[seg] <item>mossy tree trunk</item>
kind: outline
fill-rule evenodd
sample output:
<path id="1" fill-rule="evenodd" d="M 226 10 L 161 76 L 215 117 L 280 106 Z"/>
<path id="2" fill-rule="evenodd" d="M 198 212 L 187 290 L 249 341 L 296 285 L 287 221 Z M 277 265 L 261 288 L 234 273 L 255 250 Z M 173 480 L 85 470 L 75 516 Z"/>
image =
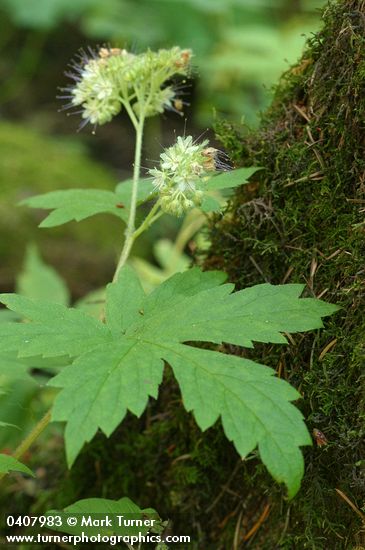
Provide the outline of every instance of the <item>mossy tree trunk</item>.
<path id="1" fill-rule="evenodd" d="M 363 381 L 365 322 L 364 304 L 365 178 L 365 1 L 346 0 L 331 4 L 324 10 L 324 29 L 310 40 L 302 59 L 282 77 L 270 109 L 265 113 L 259 131 L 245 136 L 224 122 L 217 123 L 217 134 L 239 165 L 257 165 L 263 167 L 249 186 L 239 189 L 222 218 L 216 218 L 211 226 L 212 246 L 204 264 L 209 268 L 220 268 L 228 272 L 231 280 L 243 287 L 267 281 L 272 283 L 301 282 L 306 284 L 307 293 L 341 305 L 342 309 L 319 333 L 291 338 L 289 347 L 285 351 L 258 346 L 251 355 L 276 368 L 280 374 L 299 389 L 303 397 L 301 406 L 310 428 L 322 431 L 329 443 L 320 446 L 321 441 L 305 452 L 306 474 L 302 490 L 291 505 L 267 493 L 271 514 L 258 532 L 252 547 L 263 548 L 279 547 L 292 548 L 354 548 L 361 540 L 361 520 L 336 489 L 340 490 L 360 509 L 364 506 L 365 488 L 364 433 L 364 385 Z M 263 485 L 257 481 L 256 495 L 263 497 Z"/>

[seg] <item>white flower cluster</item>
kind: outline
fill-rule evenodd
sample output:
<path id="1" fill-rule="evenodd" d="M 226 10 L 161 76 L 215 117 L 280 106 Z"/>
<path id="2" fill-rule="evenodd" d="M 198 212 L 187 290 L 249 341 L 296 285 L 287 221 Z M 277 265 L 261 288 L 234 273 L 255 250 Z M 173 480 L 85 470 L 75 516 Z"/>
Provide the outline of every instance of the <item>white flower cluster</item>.
<path id="1" fill-rule="evenodd" d="M 156 52 L 149 51 L 136 55 L 124 49 L 102 47 L 97 53 L 91 52 L 91 56 L 81 55 L 80 63 L 72 64 L 75 73 L 69 74 L 75 82 L 74 86 L 64 89 L 69 92 L 70 106 L 81 106 L 82 118 L 94 125 L 101 125 L 111 120 L 122 109 L 123 103 L 129 103 L 137 115 L 151 116 L 163 112 L 165 108 L 178 110 L 175 104 L 176 98 L 174 88 L 170 85 L 165 85 L 173 76 L 178 75 L 187 76 L 192 55 L 190 50 L 183 50 L 177 47 L 167 50 L 163 49 Z"/>
<path id="2" fill-rule="evenodd" d="M 191 135 L 184 137 L 178 137 L 176 143 L 164 151 L 160 156 L 160 167 L 149 170 L 155 190 L 159 193 L 161 202 L 161 208 L 166 212 L 176 216 L 182 216 L 187 210 L 200 205 L 204 194 L 205 183 L 207 180 L 210 172 L 215 170 L 215 164 L 211 154 L 217 150 L 207 147 L 208 141 L 206 140 L 200 143 L 195 143 Z"/>

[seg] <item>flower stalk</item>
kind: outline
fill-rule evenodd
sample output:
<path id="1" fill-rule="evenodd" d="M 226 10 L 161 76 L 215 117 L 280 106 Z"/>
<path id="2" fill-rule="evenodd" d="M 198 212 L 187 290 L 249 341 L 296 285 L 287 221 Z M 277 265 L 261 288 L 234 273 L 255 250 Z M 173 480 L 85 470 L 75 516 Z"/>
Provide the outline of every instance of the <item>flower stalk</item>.
<path id="1" fill-rule="evenodd" d="M 138 194 L 138 187 L 140 176 L 141 160 L 143 140 L 143 136 L 145 119 L 144 114 L 142 113 L 137 123 L 136 132 L 136 139 L 134 163 L 133 174 L 133 182 L 130 209 L 125 236 L 125 241 L 113 278 L 113 282 L 117 280 L 120 271 L 127 261 L 134 242 L 135 223 Z"/>

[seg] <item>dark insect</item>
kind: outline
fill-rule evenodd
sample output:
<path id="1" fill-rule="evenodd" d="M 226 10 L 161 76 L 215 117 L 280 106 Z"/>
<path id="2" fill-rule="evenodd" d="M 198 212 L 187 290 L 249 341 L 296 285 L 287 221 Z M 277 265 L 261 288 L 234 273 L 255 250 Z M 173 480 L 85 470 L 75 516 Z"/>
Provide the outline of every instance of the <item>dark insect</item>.
<path id="1" fill-rule="evenodd" d="M 120 203 L 117 203 L 115 206 L 118 208 L 125 208 L 124 204 Z"/>

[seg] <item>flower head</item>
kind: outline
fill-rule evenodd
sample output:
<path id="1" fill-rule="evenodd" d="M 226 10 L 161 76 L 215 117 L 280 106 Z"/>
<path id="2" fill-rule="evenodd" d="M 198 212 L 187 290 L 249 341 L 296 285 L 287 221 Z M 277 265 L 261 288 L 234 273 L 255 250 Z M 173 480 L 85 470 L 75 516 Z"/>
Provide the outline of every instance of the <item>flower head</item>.
<path id="1" fill-rule="evenodd" d="M 178 137 L 176 143 L 164 151 L 160 156 L 160 163 L 159 168 L 154 168 L 148 171 L 153 178 L 152 183 L 160 196 L 161 206 L 164 211 L 177 216 L 183 215 L 187 210 L 200 205 L 204 194 L 205 184 L 211 172 L 215 170 L 215 166 L 207 152 L 213 151 L 213 148 L 207 148 L 208 143 L 207 139 L 200 143 L 194 142 L 192 136 Z"/>
<path id="2" fill-rule="evenodd" d="M 65 89 L 69 94 L 70 103 L 67 107 L 81 106 L 82 119 L 94 125 L 100 125 L 108 122 L 121 111 L 122 107 L 128 103 L 133 109 L 138 118 L 142 116 L 146 117 L 161 113 L 166 109 L 179 110 L 175 108 L 176 93 L 170 82 L 175 75 L 188 76 L 190 61 L 192 55 L 190 50 L 183 50 L 177 47 L 169 49 L 162 49 L 156 52 L 149 51 L 136 55 L 124 49 L 103 47 L 96 52 L 90 51 L 90 56 L 83 52 L 80 57 L 79 62 L 71 65 L 75 72 L 67 74 L 74 80 L 74 85 Z"/>

